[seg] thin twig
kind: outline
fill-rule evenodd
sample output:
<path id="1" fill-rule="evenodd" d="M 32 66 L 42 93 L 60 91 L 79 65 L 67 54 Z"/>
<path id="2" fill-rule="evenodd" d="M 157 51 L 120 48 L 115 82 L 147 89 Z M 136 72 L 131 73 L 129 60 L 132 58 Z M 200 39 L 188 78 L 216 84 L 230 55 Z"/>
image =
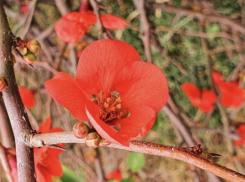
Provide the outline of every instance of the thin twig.
<path id="1" fill-rule="evenodd" d="M 141 38 L 143 42 L 145 51 L 145 53 L 147 61 L 152 63 L 152 59 L 150 47 L 150 28 L 147 17 L 144 5 L 145 0 L 134 0 L 134 4 L 137 10 L 140 14 L 140 22 Z"/>

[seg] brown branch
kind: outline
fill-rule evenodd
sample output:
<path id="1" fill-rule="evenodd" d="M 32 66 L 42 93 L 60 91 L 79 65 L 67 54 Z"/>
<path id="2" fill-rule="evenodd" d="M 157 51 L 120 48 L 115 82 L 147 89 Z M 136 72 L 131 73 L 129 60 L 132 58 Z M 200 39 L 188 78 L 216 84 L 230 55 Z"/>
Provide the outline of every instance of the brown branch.
<path id="1" fill-rule="evenodd" d="M 164 4 L 158 5 L 160 4 L 155 4 L 153 7 L 155 8 L 153 9 L 160 8 L 165 12 L 178 14 L 176 13 L 178 13 L 182 16 L 187 16 L 192 18 L 196 18 L 202 21 L 203 20 L 207 20 L 210 22 L 214 22 L 222 24 L 229 26 L 233 30 L 241 32 L 243 34 L 245 34 L 245 28 L 239 24 L 236 23 L 228 18 L 220 16 L 205 15 L 201 13 L 190 10 L 187 10 L 182 8 L 178 8 L 170 6 L 168 6 Z"/>
<path id="2" fill-rule="evenodd" d="M 32 149 L 25 145 L 25 138 L 27 134 L 31 134 L 32 130 L 26 113 L 22 102 L 20 96 L 16 82 L 13 66 L 12 56 L 11 49 L 13 36 L 10 30 L 5 12 L 3 8 L 3 0 L 0 0 L 0 60 L 0 75 L 6 79 L 8 84 L 8 88 L 3 92 L 3 97 L 9 117 L 13 131 L 15 136 L 16 146 L 18 169 L 18 175 L 19 181 L 24 182 L 34 182 L 35 180 L 34 160 L 33 155 L 33 149 Z"/>
<path id="3" fill-rule="evenodd" d="M 144 5 L 145 0 L 134 0 L 134 4 L 136 8 L 140 15 L 140 22 L 141 38 L 143 42 L 145 51 L 145 53 L 147 61 L 152 63 L 152 59 L 150 47 L 150 26 L 148 22 L 146 13 Z"/>
<path id="4" fill-rule="evenodd" d="M 205 38 L 213 38 L 218 37 L 230 39 L 230 40 L 234 40 L 234 38 L 228 34 L 224 32 L 213 33 L 197 32 L 193 32 L 185 30 L 178 30 L 163 26 L 158 26 L 160 27 L 156 27 L 155 32 L 165 31 L 174 33 L 182 35 L 189 36 Z"/>
<path id="5" fill-rule="evenodd" d="M 11 170 L 7 157 L 6 151 L 3 145 L 0 143 L 0 163 L 1 163 L 4 170 L 6 176 L 8 180 L 8 182 L 13 182 L 13 180 L 11 176 Z"/>
<path id="6" fill-rule="evenodd" d="M 200 168 L 223 178 L 230 181 L 237 182 L 244 182 L 245 176 L 229 169 L 204 159 L 190 152 L 185 148 L 181 148 L 168 146 L 152 143 L 141 141 L 131 141 L 128 147 L 117 144 L 111 144 L 105 147 L 115 148 L 130 151 L 143 153 L 148 154 L 175 159 L 191 164 Z M 30 146 L 37 147 L 52 145 L 60 143 L 85 143 L 85 139 L 77 139 L 73 134 L 73 132 L 57 132 L 59 133 L 40 134 L 30 135 L 27 140 Z"/>
<path id="7" fill-rule="evenodd" d="M 9 118 L 7 113 L 6 108 L 3 101 L 0 95 L 0 132 L 3 146 L 9 148 L 14 148 L 15 144 L 14 141 L 14 137 L 12 129 L 10 123 Z"/>

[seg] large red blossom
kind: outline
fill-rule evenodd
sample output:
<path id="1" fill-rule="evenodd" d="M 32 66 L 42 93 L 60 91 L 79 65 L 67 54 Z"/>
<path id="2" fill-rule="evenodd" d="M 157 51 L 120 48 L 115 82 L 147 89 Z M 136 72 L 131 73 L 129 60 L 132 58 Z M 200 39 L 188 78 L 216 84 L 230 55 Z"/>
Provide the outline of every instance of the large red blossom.
<path id="1" fill-rule="evenodd" d="M 62 152 L 61 150 L 45 147 L 41 147 L 43 148 L 34 148 L 34 156 L 35 166 L 36 176 L 37 182 L 52 182 L 52 176 L 61 177 L 63 174 L 63 172 L 61 164 L 58 159 L 58 157 L 61 153 Z M 55 128 L 51 129 L 51 118 L 47 118 L 39 128 L 38 132 L 43 133 L 48 133 L 64 131 L 60 128 Z M 59 146 L 64 147 L 64 144 L 60 144 Z"/>
<path id="2" fill-rule="evenodd" d="M 121 181 L 122 180 L 122 176 L 120 171 L 117 169 L 116 170 L 111 172 L 106 175 L 106 179 L 108 180 L 112 180 L 112 179 L 116 181 Z"/>
<path id="3" fill-rule="evenodd" d="M 69 43 L 74 43 L 80 40 L 84 35 L 91 25 L 92 25 L 96 24 L 97 20 L 96 16 L 94 15 L 92 11 L 86 11 L 82 12 L 74 12 L 68 13 L 61 18 L 56 24 L 54 28 L 55 31 L 58 37 L 63 41 Z M 113 15 L 103 14 L 105 15 L 101 15 L 101 20 L 104 27 L 111 30 L 121 29 L 126 28 L 127 24 L 125 20 L 119 17 Z"/>
<path id="4" fill-rule="evenodd" d="M 33 108 L 35 106 L 35 102 L 34 93 L 30 90 L 24 87 L 19 87 L 19 92 L 24 105 L 29 109 Z"/>
<path id="5" fill-rule="evenodd" d="M 245 143 L 245 124 L 241 124 L 236 130 L 238 134 L 240 137 L 240 139 L 239 140 L 235 140 L 235 145 L 239 146 L 240 145 L 244 145 Z"/>
<path id="6" fill-rule="evenodd" d="M 229 82 L 223 81 L 223 76 L 219 73 L 215 71 L 214 71 L 212 75 L 214 83 L 217 85 L 222 94 L 221 97 L 221 102 L 224 106 L 228 107 L 232 107 L 236 108 L 240 107 L 244 100 L 244 89 L 240 87 L 239 86 L 237 82 Z"/>
<path id="7" fill-rule="evenodd" d="M 203 112 L 207 112 L 213 109 L 213 106 L 216 101 L 217 97 L 213 91 L 211 90 L 204 90 L 202 91 L 193 84 L 191 83 L 185 83 L 181 85 L 181 87 L 185 93 L 186 95 L 190 100 L 193 106 L 200 108 Z"/>
<path id="8" fill-rule="evenodd" d="M 138 53 L 133 47 L 126 43 L 120 41 L 108 40 L 99 40 L 86 47 L 82 53 L 78 64 L 76 78 L 62 72 L 57 74 L 53 79 L 46 81 L 45 86 L 47 90 L 56 101 L 65 107 L 78 119 L 82 121 L 90 121 L 92 125 L 103 138 L 111 142 L 127 145 L 129 140 L 139 136 L 144 136 L 150 129 L 154 123 L 157 111 L 163 107 L 166 103 L 168 98 L 168 88 L 167 81 L 164 75 L 155 65 L 141 61 Z"/>

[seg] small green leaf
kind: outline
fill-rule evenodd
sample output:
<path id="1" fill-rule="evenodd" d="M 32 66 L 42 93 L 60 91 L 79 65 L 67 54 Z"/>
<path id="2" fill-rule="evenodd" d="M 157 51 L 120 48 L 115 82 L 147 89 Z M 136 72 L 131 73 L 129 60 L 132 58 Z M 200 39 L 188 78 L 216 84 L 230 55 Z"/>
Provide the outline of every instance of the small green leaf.
<path id="1" fill-rule="evenodd" d="M 80 178 L 70 169 L 64 166 L 62 166 L 63 170 L 63 175 L 64 176 L 60 177 L 60 181 L 63 182 L 83 182 L 84 180 Z"/>
<path id="2" fill-rule="evenodd" d="M 141 153 L 129 153 L 128 157 L 127 155 L 128 168 L 133 172 L 137 172 L 143 168 L 145 164 L 145 156 Z"/>

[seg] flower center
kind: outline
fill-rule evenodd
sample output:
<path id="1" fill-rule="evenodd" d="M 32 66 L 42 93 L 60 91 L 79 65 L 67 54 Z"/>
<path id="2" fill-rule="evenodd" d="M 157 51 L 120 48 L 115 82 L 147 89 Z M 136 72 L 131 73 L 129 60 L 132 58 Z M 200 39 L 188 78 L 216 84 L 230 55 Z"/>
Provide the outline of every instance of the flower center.
<path id="1" fill-rule="evenodd" d="M 100 107 L 100 119 L 108 123 L 110 123 L 115 120 L 128 117 L 129 112 L 128 109 L 127 109 L 123 107 L 123 103 L 120 97 L 119 93 L 115 92 L 110 92 L 104 93 L 102 90 L 98 95 L 94 96 L 93 101 L 94 102 Z"/>

